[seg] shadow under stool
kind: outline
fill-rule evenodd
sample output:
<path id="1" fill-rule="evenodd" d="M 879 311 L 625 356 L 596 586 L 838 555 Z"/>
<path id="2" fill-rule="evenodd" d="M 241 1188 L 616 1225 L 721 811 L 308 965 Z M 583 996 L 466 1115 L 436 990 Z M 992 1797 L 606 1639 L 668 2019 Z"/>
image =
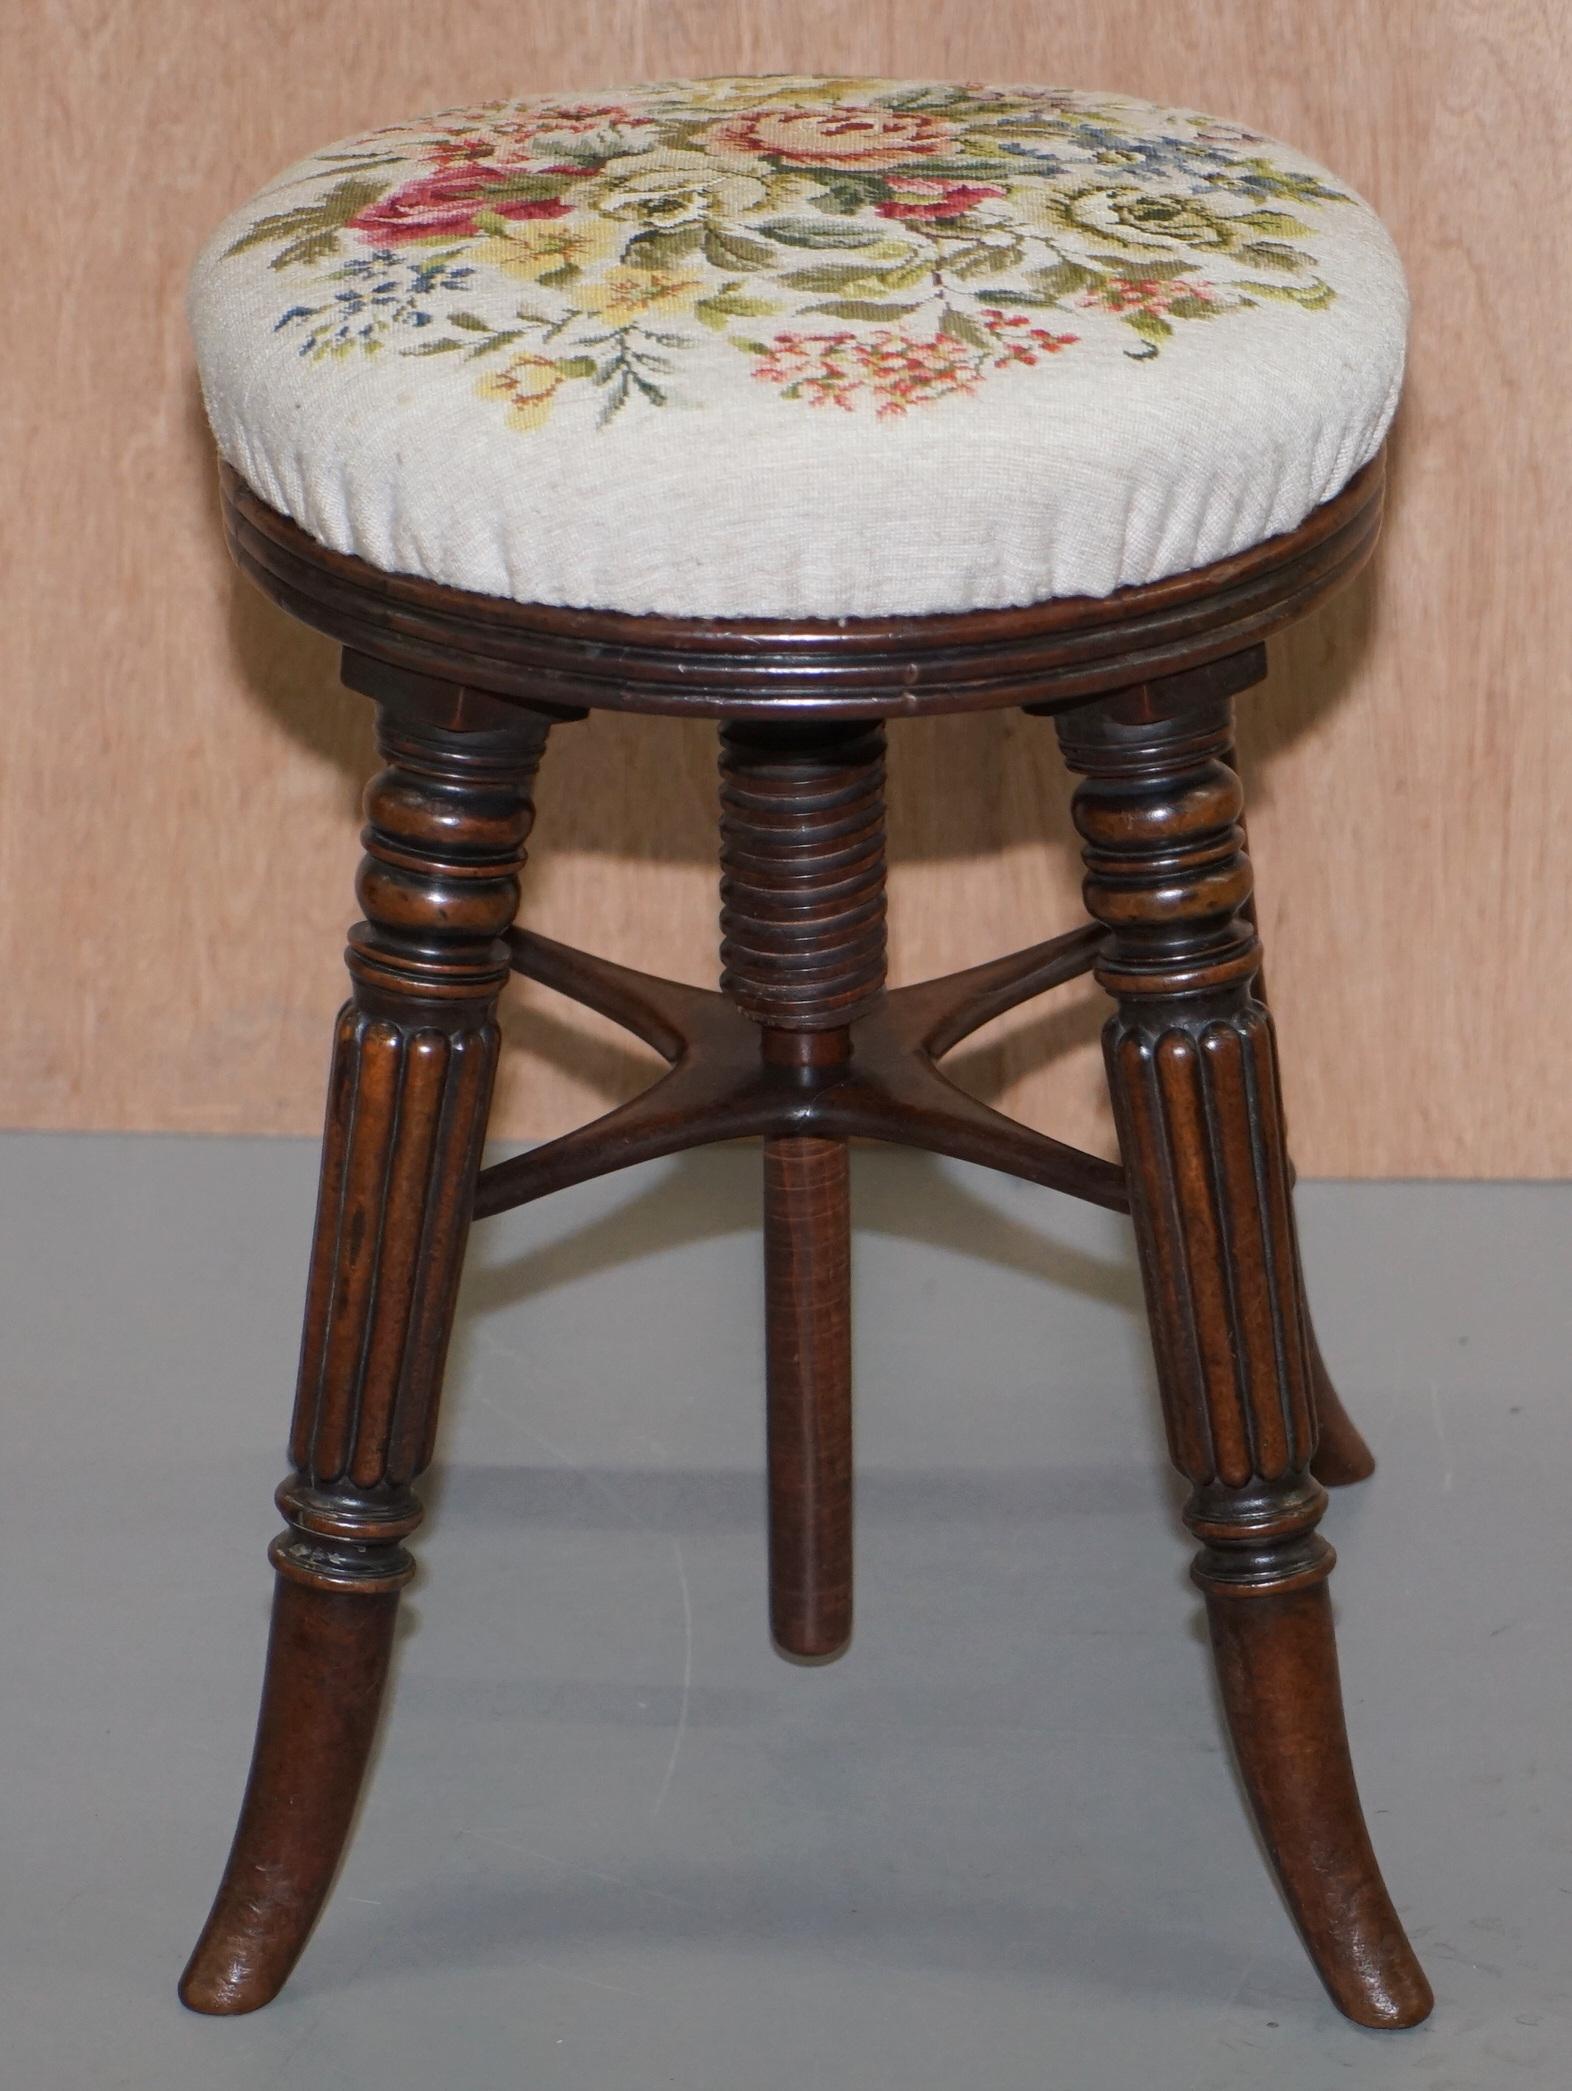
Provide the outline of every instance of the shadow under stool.
<path id="1" fill-rule="evenodd" d="M 227 229 L 195 304 L 230 547 L 243 573 L 284 609 L 341 643 L 345 684 L 375 701 L 384 768 L 369 787 L 348 1000 L 336 1029 L 283 1532 L 257 1745 L 233 1852 L 181 1995 L 205 2013 L 254 2010 L 279 1992 L 325 1900 L 351 1828 L 387 1675 L 469 1223 L 625 1166 L 723 1139 L 762 1141 L 766 1301 L 770 1628 L 785 1653 L 826 1659 L 847 1646 L 852 1620 L 849 1142 L 871 1138 L 969 1160 L 1132 1216 L 1173 1461 L 1192 1486 L 1187 1511 L 1232 1745 L 1268 1856 L 1312 1958 L 1339 2009 L 1368 2027 L 1417 2024 L 1432 2000 L 1373 1857 L 1348 1754 L 1329 1598 L 1324 1489 L 1368 1475 L 1372 1458 L 1328 1379 L 1304 1303 L 1272 1021 L 1263 995 L 1232 702 L 1265 674 L 1265 640 L 1321 603 L 1364 565 L 1380 529 L 1384 421 L 1367 420 L 1364 460 L 1290 524 L 1145 580 L 895 614 L 571 607 L 419 570 L 417 530 L 377 558 L 309 484 L 334 420 L 314 413 L 298 303 L 264 333 L 213 346 L 223 264 L 262 249 L 256 269 L 339 271 L 322 326 L 387 280 L 418 250 L 428 280 L 465 270 L 434 344 L 355 335 L 322 351 L 350 371 L 395 369 L 394 419 L 344 409 L 359 456 L 396 455 L 405 502 L 455 469 L 407 416 L 424 370 L 482 353 L 511 359 L 464 387 L 467 413 L 500 403 L 524 442 L 562 385 L 598 388 L 602 425 L 638 392 L 636 305 L 697 310 L 684 270 L 708 288 L 710 333 L 764 325 L 767 250 L 872 358 L 890 356 L 891 300 L 824 297 L 918 241 L 976 385 L 928 402 L 964 462 L 971 405 L 1026 316 L 1055 315 L 1009 382 L 1036 380 L 1076 345 L 1069 316 L 1186 324 L 1153 225 L 1204 247 L 1211 204 L 1174 201 L 1199 166 L 1269 167 L 1253 134 L 1120 102 L 1134 139 L 1180 139 L 1168 185 L 1149 196 L 1121 176 L 1096 227 L 1074 246 L 1082 188 L 1059 210 L 1057 244 L 1012 309 L 1007 286 L 971 294 L 951 240 L 989 247 L 1018 139 L 1105 136 L 1067 92 L 865 83 L 686 82 L 683 127 L 621 221 L 604 199 L 573 249 L 584 183 L 626 181 L 628 107 L 667 110 L 672 89 L 618 91 L 599 107 L 499 104 L 421 133 L 419 172 L 378 172 L 413 149 L 395 131 L 317 167 L 318 203 L 286 182 L 251 231 Z M 550 733 L 600 710 L 716 720 L 720 739 L 721 986 L 711 992 L 632 971 L 515 926 L 537 768 Z M 885 722 L 1002 707 L 1051 723 L 1075 784 L 1087 921 L 1025 950 L 895 991 L 885 985 Z M 514 971 L 604 1015 L 652 1046 L 668 1067 L 646 1092 L 582 1128 L 483 1168 L 500 994 Z M 1104 1043 L 1121 1163 L 1081 1152 L 983 1105 L 947 1078 L 943 1056 L 995 1017 L 1090 972 L 1113 1000 Z M 835 397 L 768 389 L 807 336 L 778 334 L 763 386 L 736 361 L 739 399 L 825 451 L 869 424 L 894 459 L 926 405 L 913 394 L 887 430 Z M 472 276 L 489 265 L 534 282 L 558 278 L 616 341 L 558 354 L 527 298 L 510 341 L 491 351 Z M 263 465 L 232 417 L 265 412 L 270 371 L 300 411 L 301 469 Z M 567 451 L 508 527 L 550 536 L 552 499 L 618 529 Z M 814 457 L 772 477 L 765 419 L 760 483 L 777 532 L 806 531 Z M 1134 387 L 1166 337 L 1151 324 L 1119 334 L 1099 384 Z M 693 414 L 682 440 L 715 473 L 750 434 Z M 1077 432 L 1020 392 L 1021 444 L 1070 455 Z M 1284 240 L 1288 210 L 1235 211 L 1257 251 Z M 1188 266 L 1188 296 L 1219 329 L 1231 307 Z M 689 161 L 717 137 L 722 203 Z M 1065 474 L 1064 512 L 1094 497 L 1090 469 Z M 839 201 L 814 221 L 801 194 L 819 182 Z M 632 357 L 633 378 L 600 376 L 599 354 Z M 597 126 L 619 128 L 620 153 L 598 159 Z M 650 215 L 687 181 L 700 202 Z M 1279 322 L 1317 323 L 1308 293 Z"/>

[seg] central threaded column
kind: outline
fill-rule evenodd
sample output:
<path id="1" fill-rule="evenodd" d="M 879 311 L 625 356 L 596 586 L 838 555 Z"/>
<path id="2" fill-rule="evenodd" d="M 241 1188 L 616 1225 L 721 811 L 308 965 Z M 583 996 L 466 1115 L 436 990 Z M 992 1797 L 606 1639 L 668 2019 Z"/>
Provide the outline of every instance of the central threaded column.
<path id="1" fill-rule="evenodd" d="M 803 1033 L 842 1030 L 868 1009 L 883 989 L 885 973 L 884 740 L 881 725 L 793 724 L 727 724 L 721 734 L 722 985 L 747 1016 L 768 1029 Z"/>
<path id="2" fill-rule="evenodd" d="M 722 986 L 758 1026 L 764 1059 L 810 1078 L 850 1057 L 850 1026 L 879 1000 L 885 980 L 884 739 L 879 724 L 727 724 L 721 734 Z M 852 1620 L 852 1464 L 849 1174 L 844 1140 L 787 1136 L 766 1139 L 764 1161 L 771 1629 L 781 1651 L 805 1659 L 833 1657 L 849 1642 Z"/>

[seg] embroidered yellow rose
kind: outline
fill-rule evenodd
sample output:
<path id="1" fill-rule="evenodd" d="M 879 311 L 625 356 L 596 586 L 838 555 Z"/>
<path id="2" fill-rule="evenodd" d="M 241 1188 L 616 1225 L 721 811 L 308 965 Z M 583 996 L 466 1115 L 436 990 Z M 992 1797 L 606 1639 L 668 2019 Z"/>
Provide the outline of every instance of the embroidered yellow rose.
<path id="1" fill-rule="evenodd" d="M 620 250 L 621 238 L 615 227 L 585 217 L 568 220 L 527 221 L 511 225 L 472 250 L 475 261 L 521 279 L 536 281 L 558 277 L 560 272 L 584 269 L 612 258 Z"/>
<path id="2" fill-rule="evenodd" d="M 1050 213 L 1067 229 L 1097 238 L 1130 252 L 1226 254 L 1265 231 L 1279 237 L 1307 232 L 1304 223 L 1280 212 L 1224 213 L 1192 198 L 1149 193 L 1133 186 L 1097 189 L 1050 201 Z"/>
<path id="3" fill-rule="evenodd" d="M 579 310 L 598 316 L 612 329 L 648 320 L 689 312 L 707 287 L 705 277 L 667 269 L 647 270 L 619 265 L 578 291 L 575 302 Z"/>
<path id="4" fill-rule="evenodd" d="M 549 414 L 555 395 L 564 381 L 564 373 L 557 361 L 528 353 L 513 355 L 502 368 L 480 379 L 475 388 L 480 398 L 504 401 L 507 406 L 506 420 L 509 427 L 523 432 L 543 426 Z"/>

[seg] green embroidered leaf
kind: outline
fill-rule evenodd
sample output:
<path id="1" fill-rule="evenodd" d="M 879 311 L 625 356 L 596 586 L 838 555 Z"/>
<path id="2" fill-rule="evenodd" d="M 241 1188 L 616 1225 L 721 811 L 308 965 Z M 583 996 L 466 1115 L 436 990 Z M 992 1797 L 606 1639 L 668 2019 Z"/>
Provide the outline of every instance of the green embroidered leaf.
<path id="1" fill-rule="evenodd" d="M 1250 280 L 1246 279 L 1238 282 L 1234 287 L 1240 291 L 1277 301 L 1294 303 L 1308 309 L 1323 309 L 1335 301 L 1336 293 L 1328 283 L 1318 279 L 1307 285 L 1297 285 Z"/>
<path id="2" fill-rule="evenodd" d="M 781 244 L 803 248 L 855 248 L 877 244 L 887 235 L 884 228 L 860 224 L 836 226 L 805 218 L 788 218 L 764 221 L 754 228 L 761 234 Z"/>
<path id="3" fill-rule="evenodd" d="M 1103 281 L 1098 272 L 1073 261 L 1063 261 L 1030 271 L 1030 280 L 1041 290 L 1056 300 L 1079 291 L 1095 288 Z"/>
<path id="4" fill-rule="evenodd" d="M 490 334 L 495 330 L 490 323 L 472 312 L 452 312 L 449 316 L 450 324 L 466 331 Z"/>
<path id="5" fill-rule="evenodd" d="M 719 268 L 751 270 L 773 266 L 776 257 L 768 245 L 714 224 L 706 224 L 702 234 L 704 256 L 712 265 Z"/>
<path id="6" fill-rule="evenodd" d="M 518 331 L 488 332 L 487 336 L 466 350 L 466 360 L 475 360 L 489 355 L 525 337 Z"/>
<path id="7" fill-rule="evenodd" d="M 349 176 L 314 203 L 301 205 L 260 219 L 226 250 L 226 258 L 278 239 L 292 242 L 287 254 L 309 242 L 327 241 L 306 259 L 319 258 L 320 253 L 332 251 L 335 234 L 342 226 L 385 193 L 387 183 Z M 280 255 L 273 260 L 274 268 L 291 265 Z"/>
<path id="8" fill-rule="evenodd" d="M 596 377 L 598 367 L 594 358 L 581 355 L 560 359 L 556 366 L 561 376 L 566 379 L 584 379 Z"/>
<path id="9" fill-rule="evenodd" d="M 983 327 L 963 313 L 952 308 L 945 311 L 939 325 L 939 334 L 977 349 L 986 350 L 992 346 L 991 338 Z"/>
<path id="10" fill-rule="evenodd" d="M 545 287 L 553 289 L 563 289 L 576 280 L 582 272 L 577 265 L 571 262 L 563 262 L 560 266 L 541 274 L 537 280 Z"/>
<path id="11" fill-rule="evenodd" d="M 821 189 L 813 200 L 816 208 L 828 214 L 851 216 L 868 205 L 888 200 L 894 193 L 883 175 L 858 174 L 837 170 L 823 174 Z"/>
<path id="12" fill-rule="evenodd" d="M 773 300 L 746 294 L 737 283 L 725 285 L 720 292 L 701 302 L 717 312 L 734 317 L 748 317 L 768 315 L 780 309 Z"/>
<path id="13" fill-rule="evenodd" d="M 1032 307 L 1052 307 L 1058 304 L 1058 298 L 1041 291 L 1023 289 L 1010 286 L 987 286 L 976 289 L 971 295 L 984 305 L 1006 305 Z"/>
<path id="14" fill-rule="evenodd" d="M 1167 306 L 1167 310 L 1175 319 L 1216 319 L 1226 308 L 1208 299 L 1190 296 L 1182 296 L 1173 299 Z"/>
<path id="15" fill-rule="evenodd" d="M 1029 164 L 1019 159 L 1005 159 L 996 155 L 980 154 L 975 159 L 958 156 L 915 159 L 908 163 L 888 169 L 886 173 L 911 178 L 990 183 L 1003 180 L 1019 180 L 1023 172 L 1029 171 Z"/>
<path id="16" fill-rule="evenodd" d="M 447 353 L 461 350 L 465 345 L 456 340 L 440 340 L 400 351 L 406 356 L 421 357 Z"/>
<path id="17" fill-rule="evenodd" d="M 730 336 L 731 345 L 750 355 L 759 356 L 768 356 L 773 352 L 768 344 L 750 337 Z"/>
<path id="18" fill-rule="evenodd" d="M 822 291 L 835 291 L 858 284 L 875 283 L 884 284 L 889 282 L 889 275 L 876 265 L 820 264 L 811 267 L 787 272 L 780 277 L 780 282 L 789 288 Z"/>
<path id="19" fill-rule="evenodd" d="M 518 172 L 509 173 L 504 181 L 487 185 L 486 193 L 495 200 L 549 201 L 557 199 L 576 177 L 571 175 Z"/>
<path id="20" fill-rule="evenodd" d="M 1147 341 L 1154 344 L 1172 336 L 1174 330 L 1170 323 L 1159 315 L 1150 312 L 1136 311 L 1121 315 L 1123 323 Z"/>
<path id="21" fill-rule="evenodd" d="M 1245 244 L 1237 250 L 1236 258 L 1247 265 L 1274 269 L 1289 273 L 1301 272 L 1308 264 L 1308 258 L 1301 250 L 1275 242 L 1260 241 Z"/>
<path id="22" fill-rule="evenodd" d="M 665 269 L 674 267 L 699 250 L 704 241 L 704 229 L 695 223 L 666 230 L 651 230 L 640 233 L 628 243 L 622 258 L 627 265 L 647 269 Z"/>
<path id="23" fill-rule="evenodd" d="M 1193 273 L 1196 263 L 1191 259 L 1161 261 L 1141 256 L 1101 254 L 1090 258 L 1122 278 L 1145 281 L 1164 281 Z"/>
<path id="24" fill-rule="evenodd" d="M 948 272 L 965 279 L 994 271 L 1009 269 L 1019 262 L 1025 252 L 1018 242 L 1006 247 L 979 242 L 961 248 L 945 258 L 944 266 Z"/>
<path id="25" fill-rule="evenodd" d="M 1312 229 L 1306 223 L 1284 212 L 1260 209 L 1240 216 L 1233 221 L 1263 235 L 1274 235 L 1285 237 L 1308 234 Z"/>
<path id="26" fill-rule="evenodd" d="M 878 303 L 856 300 L 838 300 L 808 306 L 807 311 L 820 312 L 843 318 L 870 321 L 884 321 L 901 318 L 917 310 L 917 305 L 910 303 Z"/>
<path id="27" fill-rule="evenodd" d="M 877 282 L 884 288 L 897 291 L 911 289 L 929 282 L 933 274 L 933 265 L 925 256 L 910 263 L 890 269 L 884 269 L 875 276 L 871 274 L 868 280 Z"/>
<path id="28" fill-rule="evenodd" d="M 338 237 L 336 230 L 326 229 L 307 234 L 291 242 L 275 255 L 270 265 L 275 271 L 298 265 L 306 265 L 326 257 L 337 249 Z"/>
<path id="29" fill-rule="evenodd" d="M 719 292 L 697 302 L 695 312 L 701 323 L 718 332 L 725 332 L 731 318 L 768 315 L 779 309 L 774 301 L 746 294 L 742 289 L 740 278 L 723 285 Z"/>

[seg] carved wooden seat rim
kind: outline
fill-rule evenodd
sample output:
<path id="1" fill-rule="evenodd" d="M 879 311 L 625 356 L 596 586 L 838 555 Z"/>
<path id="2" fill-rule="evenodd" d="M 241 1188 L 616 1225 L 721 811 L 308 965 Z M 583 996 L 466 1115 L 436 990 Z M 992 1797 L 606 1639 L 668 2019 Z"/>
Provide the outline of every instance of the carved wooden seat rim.
<path id="1" fill-rule="evenodd" d="M 919 617 L 811 622 L 669 618 L 521 603 L 384 571 L 326 547 L 258 497 L 230 466 L 221 467 L 225 528 L 241 570 L 283 609 L 385 667 L 549 711 L 593 709 L 721 718 L 804 716 L 847 719 L 913 716 L 1023 706 L 1051 709 L 1207 664 L 1255 646 L 1307 613 L 1364 565 L 1379 533 L 1384 485 L 1384 452 L 1294 531 L 1262 542 L 1229 559 L 1101 598 L 1064 598 L 1016 608 Z M 468 721 L 481 724 L 484 700 Z"/>

